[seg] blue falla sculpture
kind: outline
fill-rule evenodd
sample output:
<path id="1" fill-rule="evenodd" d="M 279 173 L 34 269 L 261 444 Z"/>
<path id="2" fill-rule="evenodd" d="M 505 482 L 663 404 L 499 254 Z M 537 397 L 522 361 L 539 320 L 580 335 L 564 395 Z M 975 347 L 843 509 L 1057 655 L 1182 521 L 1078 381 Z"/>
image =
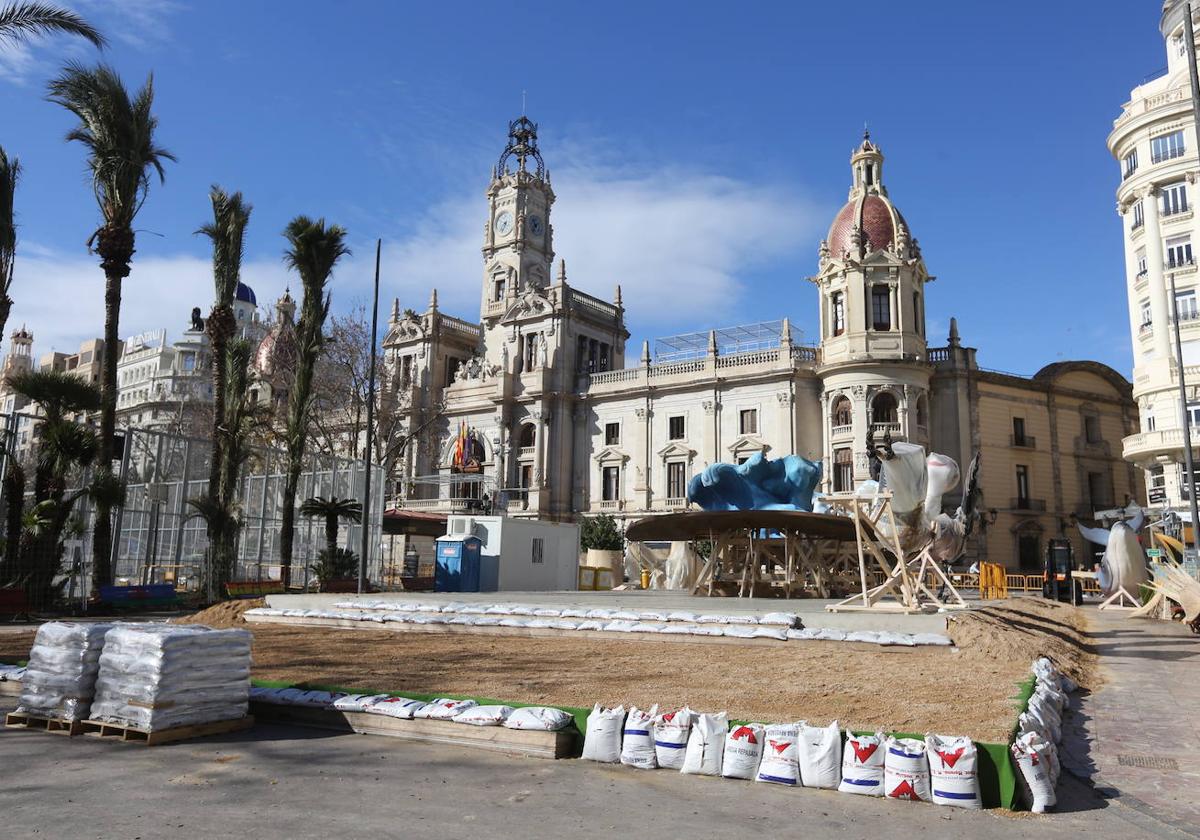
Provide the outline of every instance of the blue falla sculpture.
<path id="1" fill-rule="evenodd" d="M 712 511 L 729 510 L 795 510 L 811 512 L 813 508 L 813 494 L 821 476 L 821 463 L 792 454 L 772 462 L 759 452 L 742 464 L 715 463 L 705 468 L 700 474 L 693 476 L 688 485 L 688 499 L 704 510 Z"/>

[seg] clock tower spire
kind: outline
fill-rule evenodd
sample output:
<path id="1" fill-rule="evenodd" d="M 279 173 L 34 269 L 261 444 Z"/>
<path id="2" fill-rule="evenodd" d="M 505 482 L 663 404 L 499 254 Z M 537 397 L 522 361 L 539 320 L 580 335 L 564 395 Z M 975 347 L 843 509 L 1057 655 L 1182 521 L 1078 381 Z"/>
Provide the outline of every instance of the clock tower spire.
<path id="1" fill-rule="evenodd" d="M 494 170 L 487 192 L 489 211 L 483 244 L 484 276 L 481 317 L 484 322 L 501 317 L 514 299 L 526 290 L 543 289 L 549 286 L 554 255 L 550 214 L 555 197 L 550 185 L 550 177 L 538 145 L 538 125 L 523 115 L 509 123 L 507 143 Z"/>

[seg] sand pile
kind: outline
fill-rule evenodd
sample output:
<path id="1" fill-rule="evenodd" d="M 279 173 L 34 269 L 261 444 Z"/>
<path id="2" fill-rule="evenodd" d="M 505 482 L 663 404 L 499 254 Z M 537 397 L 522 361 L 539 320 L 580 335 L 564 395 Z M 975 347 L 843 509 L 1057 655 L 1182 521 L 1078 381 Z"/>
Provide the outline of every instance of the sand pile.
<path id="1" fill-rule="evenodd" d="M 201 624 L 216 628 L 229 628 L 242 627 L 246 625 L 243 615 L 249 609 L 267 606 L 264 598 L 256 598 L 221 602 L 191 615 L 170 620 L 172 623 L 185 624 Z"/>

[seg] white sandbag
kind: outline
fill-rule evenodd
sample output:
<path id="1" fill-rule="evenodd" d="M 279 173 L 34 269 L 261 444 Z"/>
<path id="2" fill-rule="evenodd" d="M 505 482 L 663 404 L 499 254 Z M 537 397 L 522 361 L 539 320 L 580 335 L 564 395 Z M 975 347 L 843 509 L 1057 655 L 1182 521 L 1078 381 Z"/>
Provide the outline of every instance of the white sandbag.
<path id="1" fill-rule="evenodd" d="M 852 642 L 874 644 L 880 644 L 882 634 L 876 631 L 864 630 L 847 632 L 844 640 L 847 642 Z"/>
<path id="2" fill-rule="evenodd" d="M 930 633 L 917 633 L 912 635 L 914 643 L 919 646 L 923 645 L 936 646 L 948 646 L 952 645 L 952 641 L 949 637 L 942 634 Z"/>
<path id="3" fill-rule="evenodd" d="M 522 730 L 551 731 L 556 731 L 568 726 L 573 719 L 571 715 L 559 709 L 548 707 L 533 706 L 517 708 L 508 717 L 503 724 L 506 728 Z"/>
<path id="4" fill-rule="evenodd" d="M 606 623 L 604 620 L 590 619 L 586 619 L 579 622 L 576 627 L 576 630 L 581 631 L 596 631 L 603 630 Z"/>
<path id="5" fill-rule="evenodd" d="M 841 779 L 840 772 L 842 744 L 840 728 L 836 720 L 826 727 L 809 726 L 802 721 L 798 727 L 798 759 L 801 783 L 804 787 L 824 789 L 836 789 Z"/>
<path id="6" fill-rule="evenodd" d="M 631 708 L 624 722 L 620 760 L 622 764 L 642 769 L 654 769 L 658 767 L 655 748 L 654 721 L 658 714 L 658 706 L 654 705 L 648 710 L 644 711 L 635 707 Z"/>
<path id="7" fill-rule="evenodd" d="M 699 624 L 725 624 L 729 623 L 729 616 L 721 614 L 701 614 L 694 620 Z"/>
<path id="8" fill-rule="evenodd" d="M 756 776 L 756 781 L 795 786 L 799 781 L 798 750 L 797 744 L 798 734 L 798 725 L 794 723 L 771 725 L 766 728 L 762 758 Z"/>
<path id="9" fill-rule="evenodd" d="M 21 694 L 17 711 L 35 716 L 70 721 L 82 720 L 89 715 L 100 669 L 99 660 L 106 636 L 113 625 L 70 622 L 46 622 L 38 628 L 22 680 Z"/>
<path id="10" fill-rule="evenodd" d="M 681 773 L 714 776 L 720 776 L 722 772 L 722 762 L 726 736 L 728 732 L 728 717 L 725 712 L 714 714 L 700 714 L 691 728 L 681 769 Z"/>
<path id="11" fill-rule="evenodd" d="M 845 641 L 847 636 L 847 632 L 839 629 L 831 628 L 819 628 L 813 638 L 825 641 Z"/>
<path id="12" fill-rule="evenodd" d="M 511 605 L 503 604 L 494 604 L 487 607 L 486 611 L 486 615 L 505 616 L 511 614 Z"/>
<path id="13" fill-rule="evenodd" d="M 504 619 L 501 615 L 488 614 L 475 617 L 474 626 L 499 626 Z"/>
<path id="14" fill-rule="evenodd" d="M 439 698 L 428 703 L 415 711 L 413 717 L 417 719 L 451 720 L 464 711 L 479 705 L 473 700 L 460 700 L 449 698 Z"/>
<path id="15" fill-rule="evenodd" d="M 481 615 L 486 614 L 488 610 L 492 605 L 488 604 L 468 604 L 459 610 L 460 615 Z"/>
<path id="16" fill-rule="evenodd" d="M 668 622 L 660 632 L 661 634 L 688 635 L 694 634 L 697 628 L 697 625 L 678 622 Z"/>
<path id="17" fill-rule="evenodd" d="M 561 610 L 560 614 L 562 618 L 582 619 L 588 617 L 589 610 L 586 608 L 581 608 L 569 607 Z"/>
<path id="18" fill-rule="evenodd" d="M 694 623 L 698 617 L 695 613 L 688 611 L 673 611 L 668 613 L 667 620 L 671 622 L 679 622 Z"/>
<path id="19" fill-rule="evenodd" d="M 461 612 L 462 610 L 470 605 L 465 602 L 453 602 L 453 601 L 442 605 L 440 609 L 441 613 L 450 613 L 452 614 Z"/>
<path id="20" fill-rule="evenodd" d="M 448 624 L 462 626 L 474 626 L 476 622 L 476 616 L 469 614 L 460 614 L 453 617 L 449 620 Z"/>
<path id="21" fill-rule="evenodd" d="M 742 638 L 753 638 L 757 627 L 735 624 L 723 625 L 723 630 L 722 635 L 727 637 Z"/>
<path id="22" fill-rule="evenodd" d="M 888 631 L 878 631 L 877 636 L 876 643 L 883 646 L 902 646 L 911 647 L 916 646 L 916 642 L 911 634 Z"/>
<path id="23" fill-rule="evenodd" d="M 370 714 L 377 714 L 402 719 L 413 719 L 415 712 L 427 705 L 425 701 L 416 700 L 400 697 L 384 696 L 364 706 L 364 711 Z"/>
<path id="24" fill-rule="evenodd" d="M 964 737 L 950 737 L 931 734 L 926 736 L 927 753 L 930 767 L 932 800 L 936 804 L 971 809 L 982 809 L 981 794 L 977 768 L 978 762 L 977 749 L 971 739 Z"/>
<path id="25" fill-rule="evenodd" d="M 573 631 L 578 628 L 579 622 L 573 620 L 559 619 L 550 620 L 550 626 L 554 629 L 560 630 Z"/>
<path id="26" fill-rule="evenodd" d="M 1035 694 L 1043 699 L 1061 716 L 1062 711 L 1068 706 L 1068 698 L 1066 694 L 1060 690 L 1043 683 L 1039 683 L 1035 689 Z"/>
<path id="27" fill-rule="evenodd" d="M 552 621 L 548 619 L 535 617 L 527 620 L 525 626 L 530 629 L 551 629 L 553 625 Z"/>
<path id="28" fill-rule="evenodd" d="M 637 622 L 626 620 L 612 620 L 604 625 L 603 629 L 608 632 L 617 632 L 626 633 L 633 632 Z"/>
<path id="29" fill-rule="evenodd" d="M 660 633 L 667 625 L 663 622 L 639 621 L 633 624 L 632 632 L 637 632 Z"/>
<path id="30" fill-rule="evenodd" d="M 752 615 L 734 614 L 725 616 L 727 624 L 752 625 L 757 625 L 758 621 L 757 617 Z"/>
<path id="31" fill-rule="evenodd" d="M 369 705 L 387 697 L 387 695 L 381 694 L 368 695 L 366 694 L 350 694 L 336 698 L 332 703 L 332 708 L 340 711 L 359 712 L 364 712 Z M 251 696 L 254 696 L 252 688 Z"/>
<path id="32" fill-rule="evenodd" d="M 761 626 L 756 628 L 749 628 L 753 630 L 752 635 L 755 638 L 769 638 L 784 641 L 788 641 L 787 630 L 781 626 Z"/>
<path id="33" fill-rule="evenodd" d="M 638 612 L 638 617 L 640 621 L 664 622 L 668 620 L 667 613 L 661 611 L 649 610 L 643 610 Z"/>
<path id="34" fill-rule="evenodd" d="M 842 779 L 838 787 L 839 792 L 872 796 L 884 796 L 884 765 L 886 750 L 886 739 L 882 732 L 877 732 L 872 735 L 856 735 L 847 730 L 843 752 L 842 771 Z"/>
<path id="35" fill-rule="evenodd" d="M 806 641 L 817 640 L 819 630 L 811 628 L 793 628 L 787 630 L 786 635 L 789 640 L 800 641 Z"/>
<path id="36" fill-rule="evenodd" d="M 763 752 L 765 736 L 765 726 L 752 723 L 735 727 L 726 736 L 723 756 L 722 775 L 727 778 L 750 780 L 755 779 Z"/>
<path id="37" fill-rule="evenodd" d="M 587 728 L 582 755 L 583 759 L 606 763 L 618 763 L 621 755 L 621 744 L 622 726 L 625 716 L 625 712 L 622 706 L 609 709 L 603 708 L 600 704 L 596 704 L 587 719 Z"/>
<path id="38" fill-rule="evenodd" d="M 501 726 L 514 711 L 512 707 L 505 705 L 476 705 L 453 717 L 453 722 L 479 726 Z"/>
<path id="39" fill-rule="evenodd" d="M 757 622 L 761 625 L 777 625 L 789 628 L 795 627 L 799 619 L 797 615 L 793 613 L 779 612 L 771 612 L 758 617 Z"/>
<path id="40" fill-rule="evenodd" d="M 1036 694 L 1030 697 L 1027 712 L 1042 723 L 1050 733 L 1052 742 L 1057 743 L 1061 740 L 1061 718 L 1046 700 Z"/>
<path id="41" fill-rule="evenodd" d="M 617 609 L 612 612 L 610 619 L 618 621 L 629 621 L 636 622 L 640 620 L 640 615 L 637 611 L 631 610 Z"/>
<path id="42" fill-rule="evenodd" d="M 533 613 L 534 617 L 549 618 L 558 618 L 562 615 L 562 611 L 560 609 L 544 607 L 545 608 L 536 608 Z"/>
<path id="43" fill-rule="evenodd" d="M 1046 751 L 1051 748 L 1049 744 L 1043 741 L 1032 732 L 1017 738 L 1011 746 L 1011 751 L 1018 768 L 1018 779 L 1026 802 L 1034 813 L 1042 813 L 1056 804 L 1056 796 L 1055 789 L 1050 777 L 1050 766 L 1046 758 Z"/>
<path id="44" fill-rule="evenodd" d="M 587 611 L 585 617 L 589 619 L 606 620 L 612 620 L 614 610 L 602 608 L 594 608 Z"/>
<path id="45" fill-rule="evenodd" d="M 656 757 L 660 767 L 671 769 L 681 769 L 684 759 L 687 741 L 694 718 L 694 713 L 686 706 L 677 711 L 664 713 L 657 716 L 654 722 L 654 733 Z"/>
<path id="46" fill-rule="evenodd" d="M 500 620 L 499 626 L 506 627 L 527 627 L 530 619 L 523 617 L 510 616 Z"/>
<path id="47" fill-rule="evenodd" d="M 724 625 L 716 624 L 696 624 L 692 626 L 691 635 L 702 636 L 720 636 L 724 635 Z"/>
<path id="48" fill-rule="evenodd" d="M 534 615 L 534 607 L 527 605 L 512 605 L 509 609 L 509 614 L 515 616 L 525 616 L 530 617 Z"/>
<path id="49" fill-rule="evenodd" d="M 885 792 L 888 797 L 913 801 L 928 801 L 930 797 L 930 777 L 925 743 L 916 739 L 902 738 L 888 738 L 885 759 Z"/>

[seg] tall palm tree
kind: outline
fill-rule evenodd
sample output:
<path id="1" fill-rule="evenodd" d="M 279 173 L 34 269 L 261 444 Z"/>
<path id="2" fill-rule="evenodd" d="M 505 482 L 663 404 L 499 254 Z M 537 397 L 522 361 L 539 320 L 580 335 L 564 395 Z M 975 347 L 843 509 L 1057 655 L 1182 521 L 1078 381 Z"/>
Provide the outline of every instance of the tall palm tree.
<path id="1" fill-rule="evenodd" d="M 0 43 L 24 41 L 33 37 L 62 33 L 83 37 L 97 47 L 105 47 L 106 41 L 99 31 L 74 12 L 50 4 L 37 2 L 11 2 L 0 7 Z"/>
<path id="2" fill-rule="evenodd" d="M 10 294 L 13 279 L 17 238 L 14 214 L 14 204 L 15 192 L 21 170 L 19 162 L 15 157 L 10 159 L 4 149 L 0 146 L 0 337 L 2 337 L 13 303 Z"/>
<path id="3" fill-rule="evenodd" d="M 324 518 L 325 524 L 326 552 L 331 559 L 336 552 L 338 539 L 339 521 L 345 519 L 358 525 L 362 520 L 362 504 L 355 499 L 332 496 L 328 498 L 317 496 L 305 500 L 299 509 L 302 516 Z"/>
<path id="4" fill-rule="evenodd" d="M 201 227 L 198 232 L 208 237 L 213 245 L 214 304 L 205 325 L 210 341 L 214 402 L 208 494 L 211 499 L 219 500 L 223 450 L 228 446 L 229 428 L 226 415 L 226 384 L 229 373 L 229 360 L 226 347 L 237 331 L 233 304 L 240 278 L 240 270 L 244 252 L 244 235 L 252 207 L 245 203 L 240 192 L 230 195 L 215 184 L 210 192 L 214 220 Z M 225 545 L 223 529 L 229 518 L 215 517 L 207 519 L 210 554 L 215 547 Z"/>
<path id="5" fill-rule="evenodd" d="M 105 274 L 105 325 L 101 380 L 100 435 L 96 478 L 103 484 L 110 483 L 114 445 L 121 294 L 122 280 L 129 275 L 135 240 L 132 223 L 148 195 L 152 172 L 164 181 L 163 163 L 176 158 L 156 143 L 157 118 L 152 114 L 153 92 L 152 76 L 132 99 L 116 71 L 105 65 L 90 68 L 71 62 L 49 85 L 49 100 L 65 107 L 78 118 L 79 124 L 67 134 L 67 140 L 81 142 L 87 150 L 93 188 L 104 221 L 92 237 Z M 93 530 L 94 586 L 111 584 L 111 495 L 106 493 L 97 499 L 95 524 Z"/>
<path id="6" fill-rule="evenodd" d="M 288 465 L 284 489 L 280 541 L 281 576 L 285 587 L 290 583 L 294 533 L 295 501 L 305 449 L 313 391 L 314 369 L 324 343 L 324 324 L 329 312 L 330 298 L 326 286 L 336 263 L 350 251 L 345 244 L 346 230 L 337 224 L 327 226 L 324 219 L 314 220 L 302 215 L 291 220 L 284 232 L 290 247 L 285 253 L 285 263 L 300 275 L 303 291 L 300 317 L 296 327 L 297 353 L 294 381 L 289 396 L 289 411 L 285 437 Z"/>

